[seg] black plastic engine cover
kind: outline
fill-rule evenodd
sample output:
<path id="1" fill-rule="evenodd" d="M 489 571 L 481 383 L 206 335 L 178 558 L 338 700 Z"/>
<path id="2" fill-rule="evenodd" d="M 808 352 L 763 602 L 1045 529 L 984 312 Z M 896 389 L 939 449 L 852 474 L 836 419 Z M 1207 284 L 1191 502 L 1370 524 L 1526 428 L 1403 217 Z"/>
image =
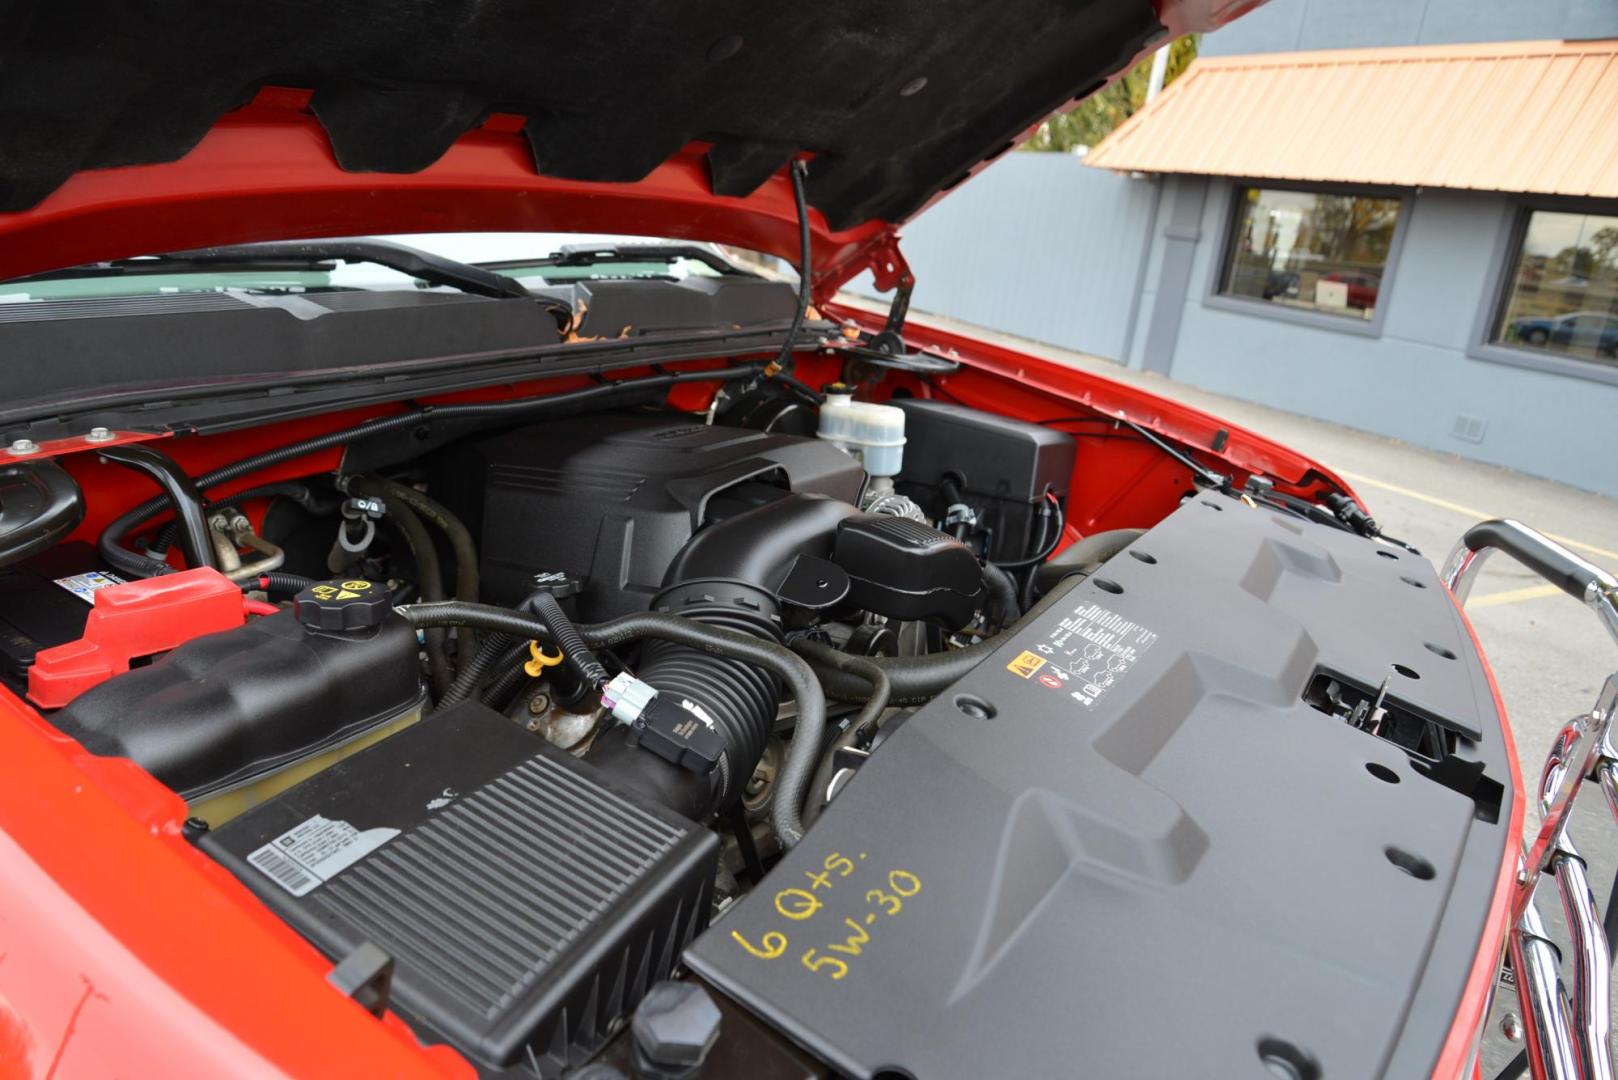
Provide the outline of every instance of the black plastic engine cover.
<path id="1" fill-rule="evenodd" d="M 839 523 L 831 561 L 850 574 L 849 602 L 858 608 L 905 620 L 928 619 L 954 631 L 968 624 L 987 596 L 977 557 L 960 541 L 927 525 L 909 519 L 883 515 L 860 515 Z"/>
<path id="2" fill-rule="evenodd" d="M 763 883 L 685 954 L 690 968 L 849 1076 L 907 1075 L 938 1080 L 992 1076 L 1229 1077 L 1265 1075 L 1259 1045 L 1289 1047 L 1326 1077 L 1426 1076 L 1450 1027 L 1509 844 L 1511 793 L 1500 723 L 1484 670 L 1458 612 L 1425 559 L 1223 497 L 1203 494 L 1183 506 L 896 730 Z M 1491 806 L 1450 789 L 1396 745 L 1317 710 L 1303 696 L 1319 670 L 1373 689 L 1389 679 L 1388 701 L 1442 725 L 1458 760 L 1480 762 L 1504 801 Z"/>
<path id="3" fill-rule="evenodd" d="M 368 942 L 394 958 L 393 1006 L 416 1025 L 449 1042 L 486 1070 L 535 1065 L 549 1079 L 589 1059 L 656 980 L 667 978 L 680 950 L 707 922 L 719 842 L 714 834 L 675 815 L 481 705 L 465 702 L 399 732 L 202 836 L 198 843 L 326 954 L 336 960 Z"/>
<path id="4" fill-rule="evenodd" d="M 532 590 L 535 572 L 563 569 L 587 579 L 577 604 L 580 621 L 599 621 L 646 608 L 662 586 L 667 566 L 709 515 L 710 503 L 753 485 L 856 501 L 864 475 L 855 459 L 825 441 L 699 423 L 684 415 L 590 415 L 511 432 L 444 457 L 442 492 L 460 491 L 456 504 L 466 520 L 482 522 L 481 569 L 484 593 L 496 602 L 517 603 Z M 466 491 L 466 477 L 485 477 L 482 493 Z"/>

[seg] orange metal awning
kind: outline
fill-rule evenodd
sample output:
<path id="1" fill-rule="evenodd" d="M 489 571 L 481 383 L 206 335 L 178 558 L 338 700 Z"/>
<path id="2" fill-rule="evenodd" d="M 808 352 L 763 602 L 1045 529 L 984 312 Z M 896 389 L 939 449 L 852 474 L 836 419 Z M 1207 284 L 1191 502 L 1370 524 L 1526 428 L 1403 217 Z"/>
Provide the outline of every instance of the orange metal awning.
<path id="1" fill-rule="evenodd" d="M 1087 164 L 1114 170 L 1618 197 L 1618 40 L 1585 42 L 1512 42 L 1500 44 L 1344 50 L 1200 59 L 1161 96 L 1102 141 L 1085 159 Z"/>

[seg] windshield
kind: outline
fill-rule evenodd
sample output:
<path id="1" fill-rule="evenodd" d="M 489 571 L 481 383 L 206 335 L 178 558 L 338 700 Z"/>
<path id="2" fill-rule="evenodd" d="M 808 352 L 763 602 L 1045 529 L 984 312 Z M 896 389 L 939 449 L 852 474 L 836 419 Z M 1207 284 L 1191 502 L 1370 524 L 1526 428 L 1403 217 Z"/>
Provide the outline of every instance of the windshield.
<path id="1" fill-rule="evenodd" d="M 309 241 L 310 254 L 297 257 L 252 255 L 251 245 L 231 250 L 235 257 L 221 259 L 216 249 L 205 262 L 192 253 L 154 255 L 90 264 L 0 283 L 0 303 L 233 291 L 274 294 L 346 290 L 368 291 L 454 289 L 455 285 L 359 257 L 323 258 L 317 248 L 340 241 Z M 725 252 L 713 245 L 674 244 L 647 237 L 543 233 L 444 233 L 351 238 L 399 243 L 450 260 L 494 270 L 531 288 L 593 280 L 655 279 L 677 281 L 735 272 Z"/>

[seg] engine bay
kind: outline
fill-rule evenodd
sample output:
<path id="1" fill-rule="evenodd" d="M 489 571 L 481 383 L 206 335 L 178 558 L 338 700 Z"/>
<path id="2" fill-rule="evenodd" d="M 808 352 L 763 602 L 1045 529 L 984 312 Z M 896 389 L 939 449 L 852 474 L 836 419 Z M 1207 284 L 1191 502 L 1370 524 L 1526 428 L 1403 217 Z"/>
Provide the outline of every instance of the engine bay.
<path id="1" fill-rule="evenodd" d="M 1344 1076 L 1423 1061 L 1435 1026 L 1408 1018 L 1452 1009 L 1510 821 L 1508 767 L 1488 679 L 1462 620 L 1425 559 L 1378 534 L 1352 500 L 1308 500 L 1253 475 L 1240 484 L 1147 432 L 1102 413 L 1046 418 L 978 407 L 911 374 L 836 367 L 819 386 L 749 365 L 582 385 L 535 399 L 497 396 L 291 425 L 246 458 L 225 439 L 119 442 L 12 478 L 79 497 L 78 518 L 0 561 L 0 683 L 92 754 L 132 761 L 187 803 L 187 837 L 334 964 L 332 983 L 371 1009 L 399 1013 L 423 1041 L 449 1043 L 485 1075 L 566 1076 L 593 1064 L 629 1075 L 983 1076 L 1020 1060 L 1036 1074 L 1251 1072 L 1255 1040 L 1272 1039 Z M 1163 998 L 1220 980 L 1231 989 L 1228 1011 Z M 1182 1042 L 1152 1038 L 1164 1008 L 1206 1027 Z M 1087 972 L 1126 969 L 1140 978 L 1098 983 Z"/>

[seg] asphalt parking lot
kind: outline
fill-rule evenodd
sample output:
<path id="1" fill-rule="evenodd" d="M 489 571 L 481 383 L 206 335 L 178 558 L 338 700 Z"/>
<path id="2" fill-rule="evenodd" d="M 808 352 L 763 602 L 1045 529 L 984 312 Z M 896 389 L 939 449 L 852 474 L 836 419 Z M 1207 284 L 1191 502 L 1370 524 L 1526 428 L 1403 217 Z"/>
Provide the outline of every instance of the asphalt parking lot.
<path id="1" fill-rule="evenodd" d="M 1348 481 L 1387 533 L 1415 545 L 1437 565 L 1469 526 L 1490 517 L 1511 517 L 1535 527 L 1596 564 L 1618 573 L 1618 501 L 1548 481 L 1216 394 L 1091 357 L 922 316 L 916 317 L 1139 386 L 1230 420 L 1317 459 Z M 1570 717 L 1591 707 L 1604 678 L 1618 668 L 1618 650 L 1589 611 L 1505 556 L 1495 556 L 1485 565 L 1466 608 L 1496 675 L 1525 772 L 1535 778 L 1556 730 Z M 1598 901 L 1604 903 L 1618 867 L 1618 833 L 1599 795 L 1591 789 L 1576 808 L 1572 837 L 1587 860 Z M 1493 1076 L 1518 1050 L 1499 1037 L 1499 1019 L 1516 1004 L 1510 995 L 1499 995 L 1485 1050 L 1485 1076 Z M 1541 912 L 1554 937 L 1565 934 L 1554 887 L 1542 891 Z M 1538 819 L 1530 805 L 1527 829 Z"/>

